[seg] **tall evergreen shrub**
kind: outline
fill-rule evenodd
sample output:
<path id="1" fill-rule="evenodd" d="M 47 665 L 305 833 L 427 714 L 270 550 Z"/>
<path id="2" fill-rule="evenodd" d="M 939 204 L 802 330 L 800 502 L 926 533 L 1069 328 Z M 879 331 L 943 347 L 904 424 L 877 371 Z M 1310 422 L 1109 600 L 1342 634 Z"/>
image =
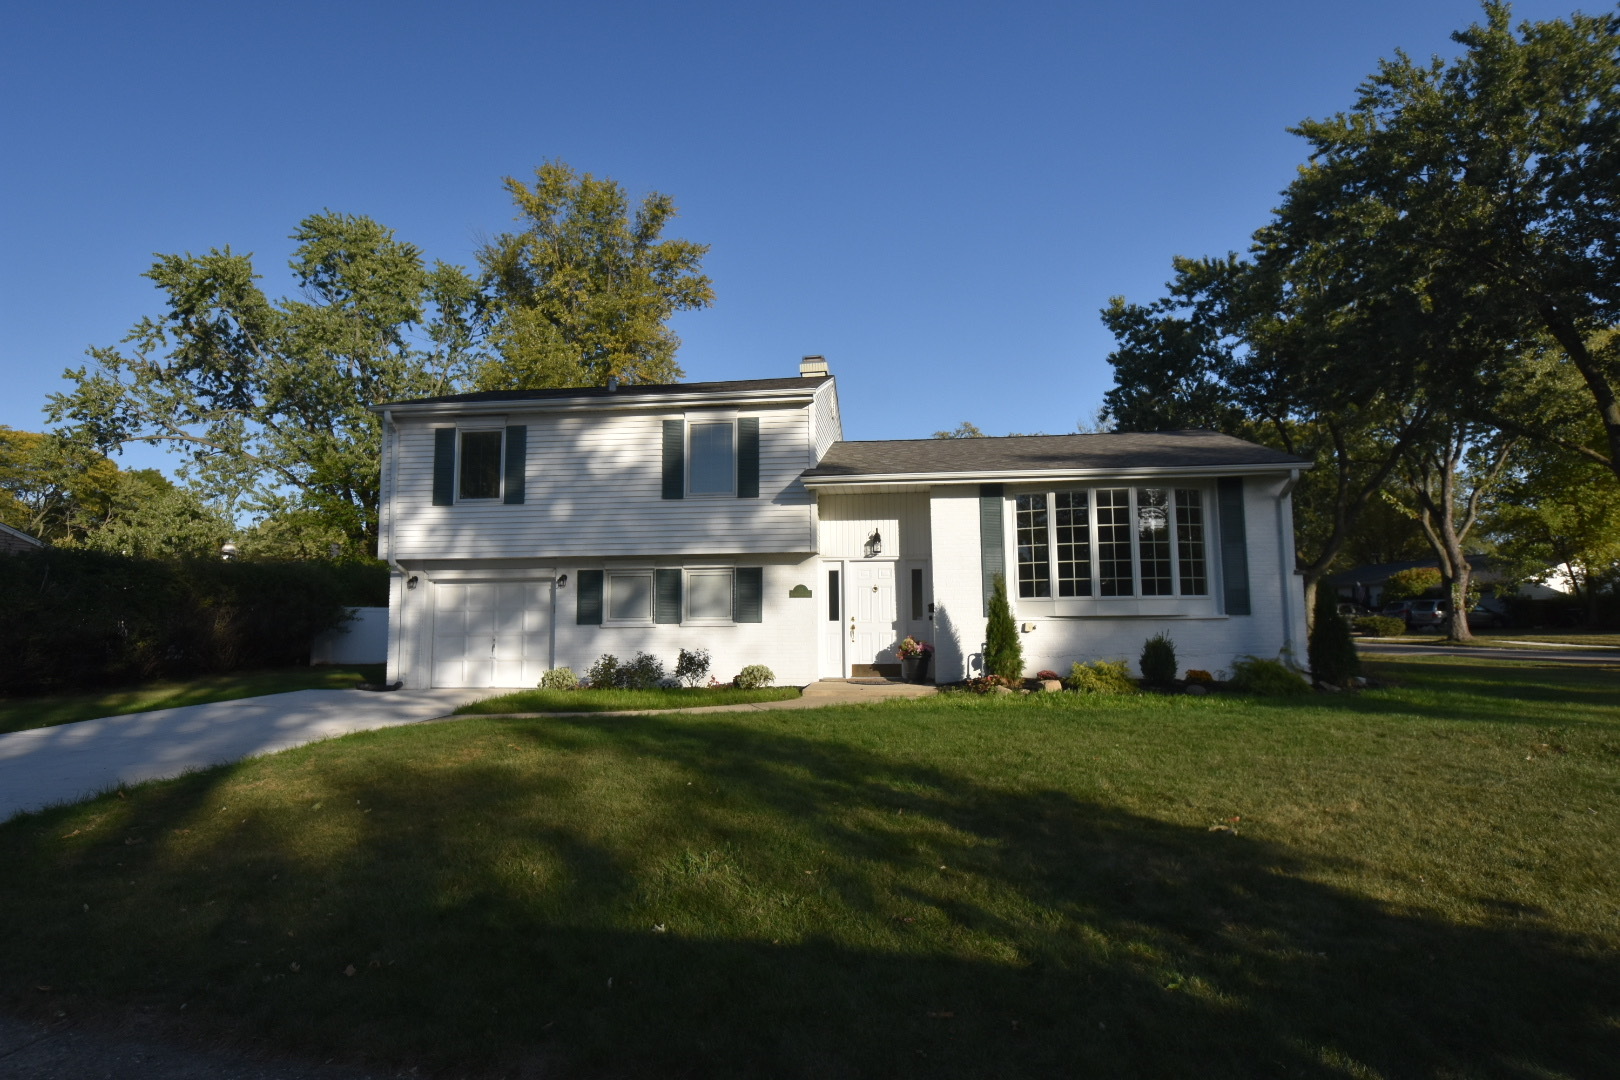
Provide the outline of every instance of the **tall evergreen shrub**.
<path id="1" fill-rule="evenodd" d="M 1339 686 L 1346 686 L 1352 678 L 1360 673 L 1360 661 L 1349 626 L 1337 612 L 1337 598 L 1332 588 L 1317 586 L 1312 623 L 1308 640 L 1308 663 L 1313 676 L 1317 681 Z"/>
<path id="2" fill-rule="evenodd" d="M 1012 614 L 1004 576 L 997 574 L 994 579 L 987 625 L 985 659 L 987 673 L 1013 679 L 1022 679 L 1024 664 L 1020 639 Z"/>

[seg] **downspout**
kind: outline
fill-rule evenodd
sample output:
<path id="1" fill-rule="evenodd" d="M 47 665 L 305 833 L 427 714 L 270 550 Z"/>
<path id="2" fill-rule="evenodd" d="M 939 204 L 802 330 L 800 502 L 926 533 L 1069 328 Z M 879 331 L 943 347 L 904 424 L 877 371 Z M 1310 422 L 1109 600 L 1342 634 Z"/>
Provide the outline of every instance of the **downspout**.
<path id="1" fill-rule="evenodd" d="M 1282 625 L 1284 636 L 1284 648 L 1296 667 L 1303 659 L 1293 656 L 1295 621 L 1293 614 L 1295 566 L 1293 534 L 1291 526 L 1291 493 L 1300 478 L 1300 470 L 1294 468 L 1283 483 L 1277 495 L 1276 512 L 1282 591 Z"/>

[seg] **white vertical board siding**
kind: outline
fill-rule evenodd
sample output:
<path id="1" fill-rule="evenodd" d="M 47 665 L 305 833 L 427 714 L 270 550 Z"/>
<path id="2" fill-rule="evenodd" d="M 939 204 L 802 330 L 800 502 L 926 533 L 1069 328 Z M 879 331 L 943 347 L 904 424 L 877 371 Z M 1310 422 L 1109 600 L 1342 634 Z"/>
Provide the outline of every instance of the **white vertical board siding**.
<path id="1" fill-rule="evenodd" d="M 934 677 L 940 683 L 956 681 L 981 672 L 969 671 L 968 660 L 981 651 L 985 628 L 981 583 L 978 485 L 934 486 L 930 495 L 930 529 L 933 594 L 936 607 Z"/>
<path id="2" fill-rule="evenodd" d="M 803 408 L 716 411 L 718 416 L 754 415 L 760 419 L 760 494 L 759 498 L 712 497 L 662 498 L 662 419 L 694 419 L 695 413 L 508 414 L 506 423 L 527 425 L 526 502 L 515 506 L 492 500 L 448 506 L 432 506 L 433 424 L 420 419 L 400 421 L 393 481 L 393 558 L 400 559 L 568 557 L 590 555 L 813 551 L 812 499 L 799 478 L 808 456 Z"/>
<path id="3" fill-rule="evenodd" d="M 864 546 L 874 530 L 881 534 L 884 558 L 928 559 L 931 555 L 929 496 L 924 491 L 886 494 L 821 494 L 818 500 L 818 550 L 823 557 L 860 559 L 865 555 Z"/>
<path id="4" fill-rule="evenodd" d="M 1245 515 L 1252 616 L 1114 616 L 1052 617 L 1030 611 L 1021 612 L 1015 589 L 1010 597 L 1015 621 L 1034 625 L 1032 630 L 1021 634 L 1026 676 L 1047 668 L 1065 676 L 1075 661 L 1124 660 L 1135 673 L 1144 641 L 1158 633 L 1167 633 L 1175 644 L 1179 669 L 1230 670 L 1234 660 L 1244 655 L 1278 657 L 1286 648 L 1301 665 L 1305 657 L 1303 592 L 1293 566 L 1291 509 L 1280 479 L 1267 477 L 1245 481 Z M 982 673 L 967 663 L 982 647 L 984 632 L 976 486 L 935 487 L 931 499 L 935 601 L 937 605 L 936 681 L 946 682 Z M 1007 552 L 1009 577 L 1014 577 L 1016 550 L 1008 524 Z M 1211 528 L 1211 565 L 1219 567 L 1218 531 Z M 1011 523 L 1011 500 L 1004 509 L 1004 523 Z"/>
<path id="5" fill-rule="evenodd" d="M 811 434 L 813 442 L 813 454 L 811 465 L 818 464 L 831 446 L 843 438 L 840 412 L 835 380 L 830 380 L 815 393 L 811 407 Z"/>

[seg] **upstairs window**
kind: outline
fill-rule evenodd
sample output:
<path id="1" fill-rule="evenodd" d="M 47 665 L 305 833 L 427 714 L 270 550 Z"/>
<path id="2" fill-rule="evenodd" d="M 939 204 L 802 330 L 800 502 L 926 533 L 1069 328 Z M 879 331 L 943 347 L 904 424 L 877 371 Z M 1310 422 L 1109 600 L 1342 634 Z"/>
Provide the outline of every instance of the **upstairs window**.
<path id="1" fill-rule="evenodd" d="M 466 431 L 461 433 L 458 478 L 460 499 L 493 499 L 501 497 L 502 453 L 503 431 Z"/>
<path id="2" fill-rule="evenodd" d="M 732 495 L 735 490 L 736 456 L 735 451 L 734 426 L 730 421 L 694 423 L 690 425 L 689 492 L 694 495 Z"/>

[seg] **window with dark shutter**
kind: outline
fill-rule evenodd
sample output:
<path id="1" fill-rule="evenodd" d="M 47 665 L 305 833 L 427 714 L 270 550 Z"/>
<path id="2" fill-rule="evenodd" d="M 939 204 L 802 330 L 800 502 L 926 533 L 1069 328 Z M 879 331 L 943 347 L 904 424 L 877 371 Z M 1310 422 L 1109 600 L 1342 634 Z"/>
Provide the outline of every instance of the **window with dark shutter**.
<path id="1" fill-rule="evenodd" d="M 662 498 L 666 500 L 678 500 L 684 498 L 685 486 L 685 424 L 683 420 L 664 420 L 662 427 Z"/>
<path id="2" fill-rule="evenodd" d="M 576 625 L 601 625 L 603 618 L 604 570 L 580 570 L 576 576 Z"/>
<path id="3" fill-rule="evenodd" d="M 655 624 L 677 624 L 681 622 L 682 608 L 682 571 L 678 569 L 658 569 L 654 571 L 655 581 Z"/>
<path id="4" fill-rule="evenodd" d="M 737 623 L 762 623 L 763 593 L 763 567 L 738 567 L 735 572 L 734 611 L 733 621 Z"/>
<path id="5" fill-rule="evenodd" d="M 737 422 L 737 498 L 757 498 L 759 494 L 760 454 L 760 422 L 758 417 L 740 417 Z"/>
<path id="6" fill-rule="evenodd" d="M 522 504 L 525 500 L 525 479 L 527 426 L 507 426 L 506 433 L 504 471 L 504 504 Z"/>
<path id="7" fill-rule="evenodd" d="M 1221 549 L 1222 578 L 1225 612 L 1229 615 L 1251 615 L 1251 601 L 1247 561 L 1243 479 L 1239 477 L 1227 477 L 1218 479 L 1217 500 Z"/>
<path id="8" fill-rule="evenodd" d="M 435 428 L 434 433 L 434 456 L 432 480 L 432 505 L 447 506 L 454 504 L 455 492 L 455 464 L 457 432 L 455 428 Z"/>
<path id="9" fill-rule="evenodd" d="M 989 603 L 993 590 L 995 576 L 1005 572 L 1005 559 L 1003 521 L 1003 484 L 982 484 L 980 488 L 980 521 L 981 569 L 983 600 L 983 614 L 989 615 Z"/>

